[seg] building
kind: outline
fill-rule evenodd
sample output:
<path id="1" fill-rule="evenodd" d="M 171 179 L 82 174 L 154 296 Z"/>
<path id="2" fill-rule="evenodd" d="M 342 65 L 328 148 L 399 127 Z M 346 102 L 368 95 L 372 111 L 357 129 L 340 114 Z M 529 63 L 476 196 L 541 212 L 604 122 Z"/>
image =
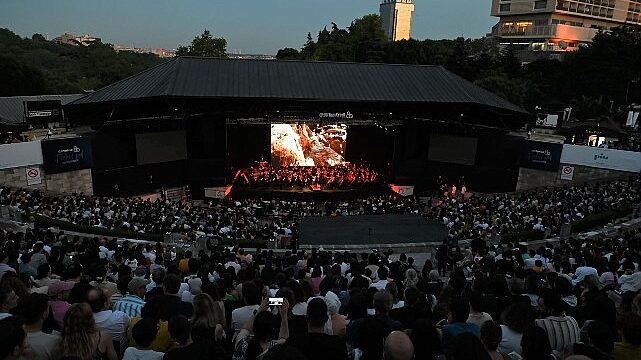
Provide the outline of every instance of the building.
<path id="1" fill-rule="evenodd" d="M 414 4 L 413 0 L 383 0 L 380 6 L 380 15 L 383 22 L 383 27 L 386 35 L 391 41 L 406 40 L 411 37 L 411 26 L 412 16 L 414 9 Z"/>
<path id="2" fill-rule="evenodd" d="M 162 58 L 170 58 L 175 56 L 175 50 L 170 50 L 163 48 L 138 48 L 132 44 L 131 46 L 127 45 L 117 44 L 113 46 L 114 51 L 119 52 L 129 52 L 143 54 L 153 54 L 158 56 Z"/>
<path id="3" fill-rule="evenodd" d="M 54 42 L 61 44 L 66 44 L 76 46 L 82 45 L 83 46 L 88 46 L 95 41 L 100 41 L 101 39 L 92 36 L 88 34 L 78 36 L 70 33 L 66 33 L 53 39 Z"/>
<path id="4" fill-rule="evenodd" d="M 500 38 L 501 44 L 514 44 L 525 50 L 536 51 L 559 52 L 572 51 L 577 49 L 583 44 L 590 43 L 599 30 L 607 30 L 624 25 L 641 25 L 641 0 L 492 0 L 491 16 L 499 17 L 499 22 L 492 28 L 492 36 Z"/>
<path id="5" fill-rule="evenodd" d="M 329 125 L 348 125 L 345 160 L 354 163 L 367 163 L 396 184 L 435 184 L 434 173 L 458 179 L 461 175 L 474 184 L 477 191 L 514 191 L 518 170 L 514 166 L 518 145 L 506 131 L 520 129 L 531 117 L 526 111 L 438 66 L 397 65 L 190 57 L 177 57 L 80 98 L 63 107 L 70 128 L 96 126 L 97 131 L 92 138 L 93 159 L 92 176 L 94 194 L 127 196 L 151 193 L 156 189 L 189 186 L 193 199 L 203 199 L 205 187 L 228 185 L 235 176 L 236 171 L 271 157 L 271 125 L 302 122 Z M 143 160 L 148 155 L 155 157 L 152 161 Z"/>

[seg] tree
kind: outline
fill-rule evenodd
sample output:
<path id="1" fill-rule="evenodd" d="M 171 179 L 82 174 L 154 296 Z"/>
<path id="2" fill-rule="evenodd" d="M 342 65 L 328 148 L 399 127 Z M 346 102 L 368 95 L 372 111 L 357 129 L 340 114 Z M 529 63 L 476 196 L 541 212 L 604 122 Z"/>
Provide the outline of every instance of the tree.
<path id="1" fill-rule="evenodd" d="M 214 38 L 206 28 L 201 35 L 194 38 L 188 47 L 183 46 L 179 46 L 176 52 L 176 56 L 192 56 L 215 57 L 227 57 L 226 49 L 227 45 L 227 41 L 223 38 Z"/>
<path id="2" fill-rule="evenodd" d="M 38 95 L 46 92 L 46 86 L 41 72 L 34 68 L 10 58 L 0 57 L 0 85 L 0 96 L 33 95 Z"/>
<path id="3" fill-rule="evenodd" d="M 300 54 L 300 58 L 303 59 L 310 59 L 313 55 L 316 49 L 316 45 L 310 32 L 308 32 L 305 44 L 301 50 Z"/>
<path id="4" fill-rule="evenodd" d="M 32 35 L 32 40 L 35 41 L 46 41 L 45 37 L 42 34 L 36 33 Z"/>
<path id="5" fill-rule="evenodd" d="M 370 14 L 353 21 L 349 28 L 349 33 L 355 57 L 354 61 L 359 62 L 382 62 L 384 55 L 384 45 L 389 41 L 384 33 L 382 20 L 379 15 Z"/>
<path id="6" fill-rule="evenodd" d="M 300 58 L 300 53 L 298 50 L 291 48 L 283 48 L 285 49 L 280 49 L 275 57 L 279 60 L 295 60 Z"/>
<path id="7" fill-rule="evenodd" d="M 511 79 L 503 75 L 495 75 L 475 81 L 475 84 L 517 105 L 521 105 L 523 100 L 523 88 L 517 80 Z"/>
<path id="8" fill-rule="evenodd" d="M 500 63 L 506 75 L 511 78 L 515 78 L 521 75 L 521 63 L 516 56 L 516 52 L 512 45 L 508 45 L 501 53 L 500 58 Z"/>

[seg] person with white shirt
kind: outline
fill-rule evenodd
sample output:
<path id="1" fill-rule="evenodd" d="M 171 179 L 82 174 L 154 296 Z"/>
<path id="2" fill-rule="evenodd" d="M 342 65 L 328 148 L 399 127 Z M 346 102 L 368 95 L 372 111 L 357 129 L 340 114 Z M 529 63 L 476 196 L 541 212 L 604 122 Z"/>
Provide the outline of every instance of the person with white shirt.
<path id="1" fill-rule="evenodd" d="M 620 289 L 623 293 L 629 292 L 636 293 L 641 289 L 641 272 L 634 272 L 635 266 L 631 261 L 626 261 L 622 266 L 625 273 L 619 277 L 618 282 Z"/>
<path id="2" fill-rule="evenodd" d="M 385 289 L 388 283 L 388 269 L 384 266 L 382 266 L 378 268 L 378 276 L 379 280 L 377 282 L 373 282 L 370 286 L 379 290 Z"/>
<path id="3" fill-rule="evenodd" d="M 247 320 L 253 316 L 258 309 L 261 302 L 261 290 L 254 282 L 246 282 L 242 284 L 241 293 L 242 298 L 246 305 L 232 311 L 232 316 L 231 327 L 236 333 L 242 329 Z"/>
<path id="4" fill-rule="evenodd" d="M 92 288 L 87 294 L 88 303 L 91 307 L 97 329 L 101 329 L 110 334 L 113 340 L 119 342 L 121 349 L 121 354 L 128 344 L 128 332 L 130 320 L 129 316 L 121 311 L 115 311 L 109 310 L 110 306 L 108 298 L 100 288 Z"/>
<path id="5" fill-rule="evenodd" d="M 43 324 L 49 314 L 48 295 L 32 293 L 20 300 L 21 310 L 21 314 L 25 322 L 25 329 L 27 333 L 27 340 L 34 359 L 41 359 L 45 360 L 54 358 L 54 354 L 55 348 L 61 338 L 60 334 L 55 331 L 50 334 L 42 332 Z"/>

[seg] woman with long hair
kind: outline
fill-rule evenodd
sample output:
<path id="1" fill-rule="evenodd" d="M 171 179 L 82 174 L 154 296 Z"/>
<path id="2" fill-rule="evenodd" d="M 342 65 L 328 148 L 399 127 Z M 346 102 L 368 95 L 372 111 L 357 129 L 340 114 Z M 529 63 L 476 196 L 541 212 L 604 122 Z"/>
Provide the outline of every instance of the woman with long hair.
<path id="1" fill-rule="evenodd" d="M 117 360 L 117 355 L 113 346 L 112 337 L 106 332 L 97 328 L 96 327 L 91 308 L 87 303 L 78 303 L 71 306 L 64 317 L 62 333 L 62 337 L 60 341 L 56 352 L 61 359 L 100 360 L 104 359 L 111 360 Z"/>
<path id="2" fill-rule="evenodd" d="M 194 309 L 191 321 L 192 325 L 192 341 L 197 342 L 205 341 L 212 344 L 220 341 L 223 339 L 224 329 L 222 325 L 223 317 L 222 312 L 217 302 L 215 302 L 209 294 L 202 293 L 195 296 L 193 300 L 193 307 Z"/>

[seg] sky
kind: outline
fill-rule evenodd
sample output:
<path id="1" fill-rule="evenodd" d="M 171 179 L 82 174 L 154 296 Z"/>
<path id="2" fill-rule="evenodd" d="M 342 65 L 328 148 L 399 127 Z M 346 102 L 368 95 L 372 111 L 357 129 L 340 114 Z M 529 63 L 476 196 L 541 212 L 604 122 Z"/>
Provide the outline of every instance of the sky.
<path id="1" fill-rule="evenodd" d="M 112 44 L 133 44 L 137 47 L 158 47 L 174 49 L 181 45 L 187 45 L 206 28 L 215 36 L 227 39 L 229 53 L 260 54 L 275 54 L 278 49 L 286 47 L 300 48 L 304 44 L 308 31 L 315 37 L 321 28 L 334 22 L 341 28 L 346 27 L 355 19 L 368 14 L 378 13 L 380 0 L 129 0 L 0 0 L 0 27 L 8 28 L 19 35 L 29 37 L 35 33 L 48 34 L 50 39 L 66 32 L 77 34 L 90 34 Z M 489 32 L 496 20 L 489 15 L 491 0 L 416 0 L 412 28 L 412 37 L 420 40 L 464 37 L 479 38 Z"/>

